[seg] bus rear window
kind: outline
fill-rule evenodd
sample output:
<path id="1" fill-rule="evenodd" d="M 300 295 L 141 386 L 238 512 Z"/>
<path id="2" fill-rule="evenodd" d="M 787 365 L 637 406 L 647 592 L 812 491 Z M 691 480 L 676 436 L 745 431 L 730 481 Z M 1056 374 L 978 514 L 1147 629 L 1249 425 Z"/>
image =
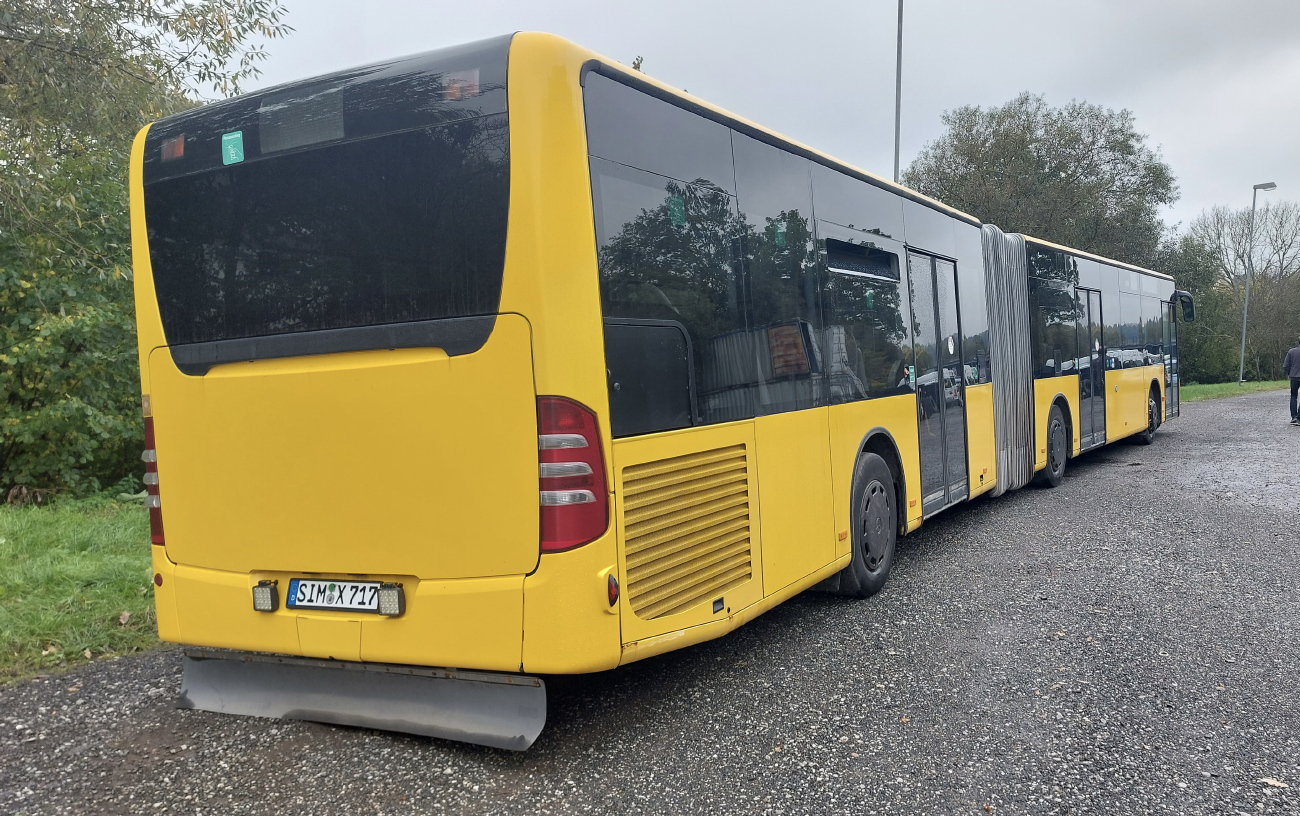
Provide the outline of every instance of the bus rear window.
<path id="1" fill-rule="evenodd" d="M 194 109 L 154 124 L 146 139 L 143 165 L 144 203 L 153 280 L 167 342 L 182 358 L 213 362 L 423 343 L 434 320 L 494 315 L 498 310 L 504 267 L 509 189 L 506 87 L 508 36 L 353 69 Z"/>
<path id="2" fill-rule="evenodd" d="M 508 205 L 508 133 L 504 113 L 445 125 L 321 147 L 206 172 L 160 180 L 146 187 L 145 202 L 154 284 L 169 345 L 496 313 L 503 274 Z"/>

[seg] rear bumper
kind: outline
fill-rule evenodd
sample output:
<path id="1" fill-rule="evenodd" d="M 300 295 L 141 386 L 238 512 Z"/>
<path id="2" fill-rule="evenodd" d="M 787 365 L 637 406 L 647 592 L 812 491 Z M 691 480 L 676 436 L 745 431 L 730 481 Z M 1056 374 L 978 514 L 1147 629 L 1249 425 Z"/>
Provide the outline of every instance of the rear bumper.
<path id="1" fill-rule="evenodd" d="M 406 611 L 393 619 L 365 613 L 293 610 L 282 605 L 290 575 L 266 572 L 236 573 L 169 563 L 161 547 L 154 547 L 154 567 L 164 580 L 157 593 L 160 638 L 189 645 L 339 660 L 433 666 L 453 666 L 495 671 L 520 671 L 523 634 L 523 576 L 446 580 L 420 580 L 405 576 L 366 576 L 372 579 L 395 580 L 405 585 Z M 265 578 L 278 580 L 282 603 L 275 613 L 256 612 L 252 606 L 252 587 Z"/>
<path id="2" fill-rule="evenodd" d="M 618 609 L 607 602 L 607 579 L 615 564 L 613 530 L 593 543 L 568 552 L 543 555 L 537 570 L 528 575 L 446 580 L 423 580 L 409 576 L 366 575 L 366 579 L 402 582 L 406 596 L 406 610 L 400 617 L 388 618 L 372 614 L 288 609 L 283 605 L 289 579 L 304 573 L 251 572 L 239 573 L 172 563 L 161 546 L 152 547 L 159 635 L 162 640 L 193 646 L 357 662 L 453 667 L 486 671 L 560 673 L 580 673 L 611 669 L 619 664 L 622 649 Z M 277 580 L 281 604 L 276 612 L 256 612 L 252 605 L 252 587 L 264 579 Z M 321 575 L 347 579 L 361 576 Z"/>

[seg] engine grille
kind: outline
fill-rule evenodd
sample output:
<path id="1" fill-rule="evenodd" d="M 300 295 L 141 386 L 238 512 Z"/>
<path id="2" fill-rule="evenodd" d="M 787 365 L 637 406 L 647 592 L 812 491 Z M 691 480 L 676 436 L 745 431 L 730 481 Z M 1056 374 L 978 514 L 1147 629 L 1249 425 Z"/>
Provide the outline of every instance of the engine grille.
<path id="1" fill-rule="evenodd" d="M 743 444 L 630 466 L 623 470 L 624 536 L 627 568 L 627 591 L 630 605 L 639 617 L 648 620 L 675 614 L 713 599 L 751 579 L 751 549 L 746 450 Z"/>

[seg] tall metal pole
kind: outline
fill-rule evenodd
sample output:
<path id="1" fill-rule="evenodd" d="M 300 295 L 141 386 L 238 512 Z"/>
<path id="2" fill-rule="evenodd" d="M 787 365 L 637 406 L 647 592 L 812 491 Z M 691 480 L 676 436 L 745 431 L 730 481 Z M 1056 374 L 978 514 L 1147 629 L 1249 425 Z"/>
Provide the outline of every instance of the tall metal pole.
<path id="1" fill-rule="evenodd" d="M 1241 338 L 1239 373 L 1239 385 L 1244 384 L 1244 355 L 1246 339 L 1246 331 L 1253 267 L 1253 229 L 1255 217 L 1257 195 L 1260 187 L 1256 186 L 1252 195 L 1252 205 L 1248 231 L 1247 262 L 1247 275 Z"/>
<path id="2" fill-rule="evenodd" d="M 903 47 L 903 8 L 904 0 L 898 0 L 898 9 L 897 52 L 896 77 L 896 105 L 895 128 L 894 173 L 893 177 L 896 184 L 900 179 L 900 146 L 901 124 L 901 78 Z"/>

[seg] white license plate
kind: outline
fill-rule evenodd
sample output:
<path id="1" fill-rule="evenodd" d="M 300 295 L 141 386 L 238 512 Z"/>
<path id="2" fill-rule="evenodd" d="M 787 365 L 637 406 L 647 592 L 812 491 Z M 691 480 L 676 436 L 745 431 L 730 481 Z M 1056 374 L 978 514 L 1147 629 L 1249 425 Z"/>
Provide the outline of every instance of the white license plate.
<path id="1" fill-rule="evenodd" d="M 374 612 L 378 612 L 377 592 L 380 586 L 380 582 L 370 582 L 305 579 L 296 578 L 290 580 L 286 607 L 298 609 L 319 609 Z"/>

